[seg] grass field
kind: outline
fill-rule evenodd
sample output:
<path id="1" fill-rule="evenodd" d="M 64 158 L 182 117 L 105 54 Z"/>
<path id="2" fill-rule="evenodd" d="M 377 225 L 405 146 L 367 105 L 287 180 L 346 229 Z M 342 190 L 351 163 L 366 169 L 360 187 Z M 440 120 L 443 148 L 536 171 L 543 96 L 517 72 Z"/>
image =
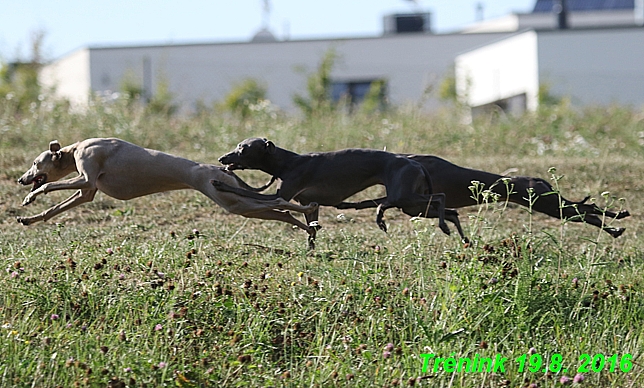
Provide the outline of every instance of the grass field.
<path id="1" fill-rule="evenodd" d="M 461 124 L 452 110 L 427 115 L 410 108 L 371 116 L 331 114 L 302 121 L 260 105 L 246 120 L 206 113 L 191 118 L 154 115 L 122 103 L 95 103 L 84 113 L 69 113 L 64 106 L 46 103 L 18 116 L 7 101 L 0 103 L 0 256 L 4 270 L 0 284 L 0 386 L 7 387 L 295 386 L 555 387 L 567 384 L 594 387 L 644 387 L 644 283 L 643 279 L 644 111 L 615 107 L 574 110 L 563 104 L 517 118 L 494 116 L 481 118 L 470 125 Z M 23 228 L 14 217 L 35 214 L 70 196 L 69 192 L 50 193 L 24 209 L 20 203 L 29 190 L 15 182 L 53 138 L 65 145 L 90 137 L 112 136 L 210 164 L 247 136 L 267 136 L 280 146 L 301 152 L 363 147 L 439 155 L 457 164 L 499 173 L 514 167 L 515 174 L 544 177 L 559 187 L 563 195 L 574 200 L 591 194 L 598 204 L 630 210 L 632 217 L 613 223 L 628 229 L 618 240 L 592 226 L 564 222 L 509 205 L 492 203 L 460 210 L 462 222 L 473 243 L 466 249 L 456 236 L 443 236 L 434 220 L 411 220 L 395 209 L 387 213 L 389 233 L 380 232 L 374 221 L 375 212 L 322 209 L 316 251 L 306 251 L 306 234 L 287 225 L 230 215 L 198 192 L 178 191 L 122 202 L 98 193 L 95 200 L 47 222 Z M 497 359 L 496 368 L 465 369 L 456 365 L 463 359 Z M 259 186 L 269 178 L 259 172 L 240 172 L 248 182 Z M 359 198 L 378 194 L 377 188 Z"/>

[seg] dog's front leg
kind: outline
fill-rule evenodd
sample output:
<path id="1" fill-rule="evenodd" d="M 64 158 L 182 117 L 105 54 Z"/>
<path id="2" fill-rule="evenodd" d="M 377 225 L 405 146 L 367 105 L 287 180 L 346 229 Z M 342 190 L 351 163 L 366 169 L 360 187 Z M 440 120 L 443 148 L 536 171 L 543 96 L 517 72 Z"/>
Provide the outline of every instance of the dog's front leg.
<path id="1" fill-rule="evenodd" d="M 22 206 L 26 206 L 35 201 L 36 197 L 44 192 L 39 189 L 31 192 L 23 199 Z"/>
<path id="2" fill-rule="evenodd" d="M 85 190 L 96 190 L 93 183 L 92 183 L 83 175 L 76 176 L 77 177 L 62 181 L 46 183 L 37 189 L 29 193 L 22 202 L 22 206 L 26 206 L 34 201 L 38 195 L 47 193 L 52 191 L 63 190 L 72 190 L 76 189 Z"/>
<path id="3" fill-rule="evenodd" d="M 79 190 L 64 201 L 50 208 L 39 214 L 29 217 L 17 217 L 16 220 L 24 225 L 29 225 L 36 222 L 42 221 L 46 221 L 63 212 L 79 205 L 92 201 L 97 191 L 96 189 L 92 190 Z"/>

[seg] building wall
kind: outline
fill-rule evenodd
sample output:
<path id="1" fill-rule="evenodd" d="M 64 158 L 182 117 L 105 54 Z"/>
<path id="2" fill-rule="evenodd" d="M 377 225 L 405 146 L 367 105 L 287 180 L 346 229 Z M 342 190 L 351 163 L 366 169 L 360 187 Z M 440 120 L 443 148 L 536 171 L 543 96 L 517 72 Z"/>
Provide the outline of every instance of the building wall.
<path id="1" fill-rule="evenodd" d="M 90 52 L 87 48 L 76 51 L 53 63 L 43 68 L 39 75 L 39 80 L 45 88 L 55 88 L 56 95 L 68 99 L 73 105 L 86 104 L 88 100 L 90 89 L 90 71 L 89 62 Z"/>
<path id="2" fill-rule="evenodd" d="M 529 31 L 502 40 L 458 56 L 455 60 L 457 92 L 462 101 L 473 107 L 485 105 L 494 102 L 525 94 L 525 105 L 522 109 L 535 110 L 538 104 L 539 72 L 538 67 L 537 32 Z"/>
<path id="3" fill-rule="evenodd" d="M 631 104 L 639 107 L 644 105 L 644 28 L 620 28 L 616 29 L 599 29 L 538 32 L 539 46 L 539 81 L 549 86 L 552 94 L 560 96 L 569 96 L 575 105 L 620 103 Z"/>
<path id="4" fill-rule="evenodd" d="M 371 38 L 246 43 L 178 45 L 98 48 L 89 48 L 89 61 L 91 89 L 96 92 L 120 90 L 125 77 L 154 93 L 160 82 L 166 82 L 178 102 L 189 109 L 199 101 L 208 104 L 223 99 L 235 84 L 247 78 L 253 78 L 264 83 L 268 89 L 268 97 L 273 103 L 286 110 L 295 110 L 292 100 L 295 93 L 306 94 L 306 80 L 308 75 L 315 71 L 326 52 L 334 48 L 338 55 L 332 74 L 334 79 L 345 81 L 383 78 L 387 80 L 388 99 L 395 104 L 419 101 L 428 87 L 435 90 L 444 77 L 449 76 L 457 53 L 491 42 L 509 34 L 443 35 L 421 34 L 406 34 Z M 59 75 L 75 53 L 50 65 L 50 72 L 59 71 Z M 425 104 L 430 109 L 441 105 L 434 94 Z M 70 77 L 69 71 L 65 70 L 61 81 Z"/>

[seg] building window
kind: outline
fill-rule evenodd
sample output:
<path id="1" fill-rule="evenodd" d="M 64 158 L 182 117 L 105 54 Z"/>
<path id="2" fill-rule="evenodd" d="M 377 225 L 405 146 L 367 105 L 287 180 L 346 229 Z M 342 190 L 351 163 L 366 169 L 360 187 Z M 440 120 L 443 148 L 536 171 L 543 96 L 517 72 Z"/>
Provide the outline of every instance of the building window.
<path id="1" fill-rule="evenodd" d="M 344 102 L 351 107 L 355 106 L 363 102 L 367 99 L 373 102 L 377 102 L 379 108 L 383 108 L 386 101 L 386 81 L 381 79 L 374 79 L 370 80 L 360 80 L 338 81 L 332 82 L 331 95 L 333 102 Z"/>

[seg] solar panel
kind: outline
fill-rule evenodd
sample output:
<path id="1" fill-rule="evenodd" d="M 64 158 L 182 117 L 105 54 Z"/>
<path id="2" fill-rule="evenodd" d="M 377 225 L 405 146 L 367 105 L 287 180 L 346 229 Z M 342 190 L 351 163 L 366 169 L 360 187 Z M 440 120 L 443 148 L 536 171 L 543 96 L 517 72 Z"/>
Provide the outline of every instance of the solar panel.
<path id="1" fill-rule="evenodd" d="M 566 9 L 569 11 L 591 11 L 614 10 L 635 9 L 635 0 L 566 0 Z M 533 13 L 551 12 L 554 4 L 556 0 L 537 0 L 534 8 Z"/>

